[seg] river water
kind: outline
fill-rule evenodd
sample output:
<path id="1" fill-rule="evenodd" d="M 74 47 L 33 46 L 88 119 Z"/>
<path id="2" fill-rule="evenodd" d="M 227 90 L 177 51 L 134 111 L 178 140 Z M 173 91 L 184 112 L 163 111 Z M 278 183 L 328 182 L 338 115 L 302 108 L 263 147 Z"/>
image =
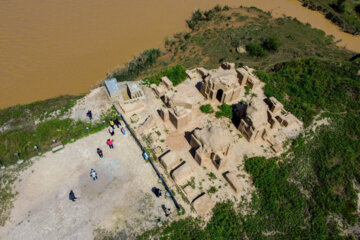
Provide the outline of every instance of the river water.
<path id="1" fill-rule="evenodd" d="M 314 27 L 322 29 L 328 34 L 333 34 L 336 40 L 341 40 L 339 45 L 355 51 L 360 52 L 360 36 L 356 37 L 341 31 L 321 14 L 304 8 L 297 0 L 231 0 L 225 1 L 211 0 L 74 0 L 0 0 L 0 108 L 22 103 L 26 103 L 57 96 L 61 94 L 75 94 L 87 92 L 94 85 L 104 79 L 107 72 L 111 72 L 117 65 L 121 65 L 145 49 L 156 47 L 162 47 L 165 37 L 177 32 L 186 30 L 185 21 L 196 8 L 209 9 L 217 4 L 233 6 L 255 6 L 266 11 L 271 11 L 274 17 L 278 17 L 284 14 L 298 19 L 303 22 L 308 22 Z"/>

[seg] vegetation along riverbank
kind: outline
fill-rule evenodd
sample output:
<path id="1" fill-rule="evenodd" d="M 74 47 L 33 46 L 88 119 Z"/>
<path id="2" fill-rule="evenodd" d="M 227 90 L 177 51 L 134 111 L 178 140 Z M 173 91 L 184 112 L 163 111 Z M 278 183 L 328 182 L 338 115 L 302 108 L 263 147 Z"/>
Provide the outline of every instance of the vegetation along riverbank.
<path id="1" fill-rule="evenodd" d="M 303 6 L 313 10 L 318 11 L 323 14 L 326 18 L 330 20 L 335 24 L 339 26 L 344 31 L 356 35 L 360 35 L 360 2 L 355 0 L 300 0 Z"/>

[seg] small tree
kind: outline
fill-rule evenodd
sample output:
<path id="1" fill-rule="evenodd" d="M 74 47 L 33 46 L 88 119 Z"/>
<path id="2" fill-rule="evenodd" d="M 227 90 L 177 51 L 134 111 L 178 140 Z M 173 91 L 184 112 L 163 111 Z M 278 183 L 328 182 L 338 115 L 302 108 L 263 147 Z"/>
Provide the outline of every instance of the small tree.
<path id="1" fill-rule="evenodd" d="M 214 112 L 214 110 L 210 104 L 205 104 L 207 105 L 201 105 L 200 108 L 201 112 L 209 114 Z"/>
<path id="2" fill-rule="evenodd" d="M 355 12 L 359 15 L 360 15 L 360 4 L 357 4 L 354 8 Z"/>
<path id="3" fill-rule="evenodd" d="M 246 45 L 246 49 L 250 56 L 265 56 L 266 54 L 265 50 L 258 44 L 254 43 L 250 43 Z"/>
<path id="4" fill-rule="evenodd" d="M 282 44 L 280 39 L 279 38 L 275 36 L 271 36 L 264 40 L 262 45 L 264 49 L 268 50 L 269 51 L 277 51 L 281 44 Z"/>

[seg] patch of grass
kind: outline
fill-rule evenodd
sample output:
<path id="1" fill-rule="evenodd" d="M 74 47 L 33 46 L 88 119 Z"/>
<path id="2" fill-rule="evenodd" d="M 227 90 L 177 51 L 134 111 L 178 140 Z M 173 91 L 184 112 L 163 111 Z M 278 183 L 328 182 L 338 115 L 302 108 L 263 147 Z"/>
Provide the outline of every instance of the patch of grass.
<path id="1" fill-rule="evenodd" d="M 232 106 L 225 103 L 225 104 L 218 106 L 218 107 L 220 111 L 217 111 L 215 115 L 218 118 L 225 117 L 231 119 L 232 119 L 232 113 L 233 115 Z"/>
<path id="2" fill-rule="evenodd" d="M 266 55 L 267 54 L 266 52 L 262 47 L 262 46 L 256 43 L 251 42 L 246 45 L 246 50 L 249 54 L 251 56 L 262 57 Z"/>
<path id="3" fill-rule="evenodd" d="M 209 180 L 211 181 L 217 179 L 216 175 L 212 172 L 211 172 L 207 174 L 209 176 Z"/>
<path id="4" fill-rule="evenodd" d="M 90 123 L 79 121 L 75 121 L 66 117 L 66 119 L 54 119 L 40 123 L 29 129 L 25 128 L 14 130 L 5 131 L 0 133 L 0 139 L 4 139 L 0 143 L 0 152 L 1 154 L 0 165 L 8 166 L 16 163 L 18 159 L 14 156 L 14 152 L 18 152 L 22 160 L 26 160 L 37 155 L 37 153 L 33 146 L 37 145 L 42 153 L 51 150 L 50 145 L 52 145 L 52 140 L 54 139 L 65 144 L 71 141 L 71 139 L 77 139 L 89 135 L 87 128 L 88 126 L 90 134 L 101 130 L 107 127 L 101 121 L 97 123 Z M 108 114 L 101 118 L 107 122 L 117 115 L 110 111 Z"/>
<path id="5" fill-rule="evenodd" d="M 204 104 L 206 105 L 201 105 L 200 108 L 201 112 L 209 114 L 214 112 L 214 110 L 210 104 Z"/>
<path id="6" fill-rule="evenodd" d="M 188 186 L 189 186 L 193 189 L 195 189 L 195 178 L 193 177 L 192 176 L 190 181 L 186 181 L 188 182 L 182 187 L 183 189 Z"/>
<path id="7" fill-rule="evenodd" d="M 213 194 L 217 192 L 218 191 L 216 187 L 215 186 L 211 186 L 207 191 L 209 194 Z"/>
<path id="8" fill-rule="evenodd" d="M 16 172 L 12 169 L 7 169 L 5 170 L 0 170 L 0 226 L 4 226 L 5 222 L 6 222 L 10 215 L 10 210 L 13 206 L 12 202 L 14 198 L 16 195 L 12 189 L 12 186 L 16 179 Z"/>
<path id="9" fill-rule="evenodd" d="M 175 86 L 179 84 L 185 80 L 187 78 L 186 69 L 185 67 L 179 64 L 177 65 L 168 67 L 164 69 L 159 72 L 152 74 L 153 75 L 149 77 L 144 79 L 145 84 L 149 85 L 151 84 L 155 84 L 159 86 L 161 77 L 166 76 L 167 76 L 174 85 Z"/>
<path id="10" fill-rule="evenodd" d="M 35 124 L 35 121 L 44 121 L 48 119 L 52 119 L 64 116 L 75 105 L 77 100 L 84 96 L 83 95 L 73 96 L 69 95 L 65 95 L 54 98 L 41 101 L 37 101 L 29 104 L 12 106 L 8 108 L 2 109 L 0 111 L 0 126 L 6 126 L 10 129 L 27 128 L 33 128 Z"/>
<path id="11" fill-rule="evenodd" d="M 249 86 L 245 86 L 245 96 L 248 96 L 250 94 L 250 90 L 251 90 Z"/>
<path id="12" fill-rule="evenodd" d="M 263 48 L 269 51 L 278 51 L 278 50 L 282 43 L 280 39 L 276 36 L 275 35 L 267 38 L 263 41 L 262 46 Z"/>
<path id="13" fill-rule="evenodd" d="M 351 58 L 355 53 L 336 46 L 331 36 L 326 36 L 324 32 L 318 29 L 313 29 L 309 26 L 289 17 L 285 17 L 274 19 L 267 13 L 257 9 L 251 8 L 242 8 L 238 9 L 232 9 L 226 12 L 214 12 L 214 17 L 210 20 L 200 19 L 197 26 L 193 29 L 189 38 L 183 42 L 176 41 L 166 49 L 171 53 L 174 53 L 175 49 L 180 47 L 186 43 L 188 49 L 179 55 L 173 56 L 172 61 L 177 63 L 181 63 L 188 68 L 193 68 L 199 66 L 203 66 L 210 69 L 218 67 L 219 63 L 224 61 L 249 66 L 258 70 L 270 70 L 275 64 L 303 57 L 315 56 L 322 57 L 333 60 L 343 60 Z M 269 53 L 265 56 L 259 57 L 250 56 L 250 54 L 242 54 L 240 59 L 240 55 L 234 50 L 239 46 L 245 46 L 252 43 L 256 44 L 261 56 L 266 50 Z M 226 20 L 228 16 L 235 16 L 234 19 L 238 16 L 246 16 L 240 23 L 236 21 Z M 215 21 L 220 13 L 225 16 L 225 20 L 216 24 Z M 196 56 L 197 60 L 193 61 Z"/>

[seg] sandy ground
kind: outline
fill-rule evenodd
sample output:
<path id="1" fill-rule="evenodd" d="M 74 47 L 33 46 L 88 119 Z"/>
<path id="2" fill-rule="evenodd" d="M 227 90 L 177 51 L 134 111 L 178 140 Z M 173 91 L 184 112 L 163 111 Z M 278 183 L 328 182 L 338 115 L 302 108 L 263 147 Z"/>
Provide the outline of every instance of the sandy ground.
<path id="1" fill-rule="evenodd" d="M 140 149 L 130 135 L 123 136 L 116 128 L 114 139 L 115 148 L 110 150 L 105 142 L 109 135 L 106 130 L 100 132 L 79 140 L 74 143 L 66 145 L 65 148 L 55 153 L 49 152 L 40 157 L 31 160 L 35 163 L 21 174 L 15 188 L 19 193 L 14 203 L 10 219 L 5 226 L 0 228 L 0 239 L 92 239 L 94 229 L 101 228 L 111 229 L 116 226 L 120 229 L 125 229 L 125 236 L 137 232 L 154 227 L 158 218 L 165 218 L 160 206 L 162 203 L 174 210 L 174 203 L 165 197 L 157 198 L 150 192 L 153 185 L 163 189 L 151 165 L 143 160 Z M 89 175 L 91 167 L 97 171 L 99 179 L 94 182 Z M 76 202 L 72 202 L 67 198 L 71 188 L 78 198 Z M 97 146 L 104 150 L 104 158 L 99 158 L 96 152 Z"/>
<path id="2" fill-rule="evenodd" d="M 101 115 L 107 111 L 111 106 L 111 101 L 105 88 L 106 87 L 99 87 L 94 89 L 88 94 L 84 97 L 78 100 L 74 107 L 72 109 L 69 117 L 75 119 L 73 120 L 89 121 L 88 117 L 86 115 L 89 110 L 91 110 L 93 115 L 93 121 L 97 121 L 101 119 Z"/>

